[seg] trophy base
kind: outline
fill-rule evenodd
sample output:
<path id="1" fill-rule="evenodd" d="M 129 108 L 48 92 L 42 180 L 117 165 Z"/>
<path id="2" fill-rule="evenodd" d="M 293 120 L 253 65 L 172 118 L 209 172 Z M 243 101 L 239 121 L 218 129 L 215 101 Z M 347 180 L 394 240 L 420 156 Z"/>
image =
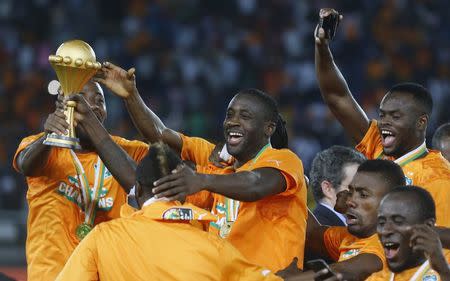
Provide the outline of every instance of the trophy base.
<path id="1" fill-rule="evenodd" d="M 78 150 L 82 149 L 78 138 L 69 137 L 52 133 L 48 135 L 44 141 L 43 144 L 53 146 Z"/>

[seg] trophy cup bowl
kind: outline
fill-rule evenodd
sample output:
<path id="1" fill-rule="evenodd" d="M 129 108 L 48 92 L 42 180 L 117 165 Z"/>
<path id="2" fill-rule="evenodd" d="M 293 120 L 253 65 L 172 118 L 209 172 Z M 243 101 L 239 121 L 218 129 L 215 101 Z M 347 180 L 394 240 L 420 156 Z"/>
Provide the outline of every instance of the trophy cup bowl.
<path id="1" fill-rule="evenodd" d="M 96 61 L 96 57 L 94 52 L 90 45 L 81 40 L 71 40 L 61 44 L 54 55 L 49 55 L 49 61 L 56 73 L 58 79 L 61 85 L 63 95 L 68 96 L 80 92 L 84 86 L 101 67 L 100 63 Z M 68 133 L 61 135 L 54 133 L 48 134 L 43 144 L 54 146 L 73 149 L 81 149 L 79 141 L 75 134 L 74 122 L 74 111 L 76 104 L 74 101 L 69 101 L 64 112 L 69 128 Z"/>

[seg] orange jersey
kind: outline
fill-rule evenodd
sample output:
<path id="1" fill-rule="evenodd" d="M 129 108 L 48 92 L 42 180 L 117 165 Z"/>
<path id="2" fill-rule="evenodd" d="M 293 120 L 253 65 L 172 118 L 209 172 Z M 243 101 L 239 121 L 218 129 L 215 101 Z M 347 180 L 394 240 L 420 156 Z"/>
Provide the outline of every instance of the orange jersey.
<path id="1" fill-rule="evenodd" d="M 81 210 L 82 198 L 77 178 L 77 174 L 68 149 L 53 147 L 45 165 L 39 168 L 39 176 L 26 178 L 28 186 L 27 197 L 29 208 L 27 223 L 27 232 L 26 249 L 28 280 L 54 280 L 79 242 L 75 234 L 77 226 L 84 222 L 84 215 Z M 119 217 L 120 208 L 126 201 L 126 194 L 119 184 L 106 169 L 104 175 L 104 180 L 98 203 L 95 224 Z M 129 141 L 119 137 L 113 137 L 114 141 L 119 145 L 135 160 L 141 160 L 148 150 L 148 145 L 138 141 Z M 94 181 L 94 165 L 97 161 L 97 153 L 76 153 L 84 169 L 91 187 Z M 43 133 L 23 139 L 14 157 L 13 166 L 17 171 L 16 159 L 20 152 L 33 142 L 43 136 Z"/>
<path id="2" fill-rule="evenodd" d="M 202 138 L 193 138 L 182 136 L 183 141 L 182 158 L 197 163 L 197 172 L 213 174 L 226 174 L 235 172 L 248 171 L 260 168 L 267 167 L 276 169 L 282 173 L 286 181 L 286 190 L 279 194 L 267 197 L 255 202 L 241 202 L 227 198 L 219 194 L 215 194 L 204 191 L 188 198 L 189 202 L 204 208 L 208 208 L 220 218 L 210 224 L 209 231 L 217 234 L 231 242 L 250 262 L 266 267 L 275 272 L 286 268 L 292 261 L 294 257 L 298 257 L 298 266 L 302 269 L 306 226 L 307 211 L 306 204 L 306 187 L 303 174 L 303 167 L 300 159 L 292 151 L 285 149 L 278 150 L 268 147 L 261 152 L 257 156 L 236 170 L 231 167 L 223 168 L 218 168 L 209 163 L 208 158 L 215 146 Z"/>
<path id="3" fill-rule="evenodd" d="M 379 257 L 385 268 L 386 262 L 384 254 L 384 250 L 376 234 L 366 238 L 359 238 L 349 233 L 346 227 L 330 227 L 325 231 L 323 240 L 328 253 L 333 260 L 341 262 L 352 258 L 360 254 L 373 254 Z"/>
<path id="4" fill-rule="evenodd" d="M 414 159 L 414 155 L 405 155 L 398 163 L 402 168 L 406 176 L 407 184 L 419 186 L 427 190 L 432 196 L 435 202 L 436 206 L 437 225 L 446 227 L 450 227 L 450 191 L 448 188 L 450 185 L 450 163 L 444 158 L 440 152 L 432 150 L 425 151 L 421 157 Z M 370 125 L 369 129 L 360 144 L 356 145 L 356 149 L 363 153 L 369 159 L 383 158 L 383 148 L 377 123 L 374 119 Z"/>
<path id="5" fill-rule="evenodd" d="M 263 268 L 249 263 L 231 244 L 215 235 L 198 229 L 189 223 L 195 221 L 211 221 L 217 219 L 211 213 L 190 204 L 181 204 L 177 202 L 168 202 L 158 201 L 146 206 L 141 210 L 133 213 L 129 217 L 125 217 L 98 225 L 78 246 L 56 280 L 64 281 L 103 280 L 179 280 L 187 281 L 218 280 L 282 280 Z"/>
<path id="6" fill-rule="evenodd" d="M 381 271 L 375 273 L 370 276 L 366 281 L 383 281 L 387 280 L 398 281 L 421 280 L 428 281 L 440 281 L 441 279 L 438 273 L 429 266 L 430 265 L 425 264 L 425 265 L 415 267 L 393 275 L 393 273 L 386 267 Z M 450 265 L 450 251 L 444 249 L 443 252 L 446 259 Z"/>

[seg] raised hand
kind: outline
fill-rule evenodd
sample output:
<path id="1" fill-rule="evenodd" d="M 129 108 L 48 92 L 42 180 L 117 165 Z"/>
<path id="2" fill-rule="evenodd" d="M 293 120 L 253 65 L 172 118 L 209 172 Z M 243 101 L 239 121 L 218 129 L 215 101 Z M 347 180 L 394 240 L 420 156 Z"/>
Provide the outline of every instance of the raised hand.
<path id="1" fill-rule="evenodd" d="M 76 102 L 76 106 L 74 112 L 74 126 L 76 127 L 79 123 L 83 124 L 83 122 L 91 122 L 95 120 L 97 118 L 91 107 L 84 97 L 80 94 L 76 94 L 68 97 L 67 101 L 74 101 Z"/>
<path id="2" fill-rule="evenodd" d="M 57 110 L 64 111 L 66 107 L 66 102 L 68 98 L 68 97 L 62 94 L 58 94 L 57 99 L 55 102 L 56 108 Z"/>
<path id="3" fill-rule="evenodd" d="M 105 86 L 111 91 L 118 96 L 122 98 L 128 98 L 136 89 L 135 74 L 135 68 L 131 68 L 127 71 L 109 62 L 102 63 L 102 68 L 97 73 L 94 77 L 93 80 L 100 83 Z"/>
<path id="4" fill-rule="evenodd" d="M 314 32 L 315 40 L 316 44 L 320 45 L 323 44 L 328 44 L 330 39 L 328 38 L 327 37 L 326 32 L 324 28 L 317 25 L 315 30 Z M 336 27 L 343 18 L 343 16 L 341 15 L 335 10 L 331 8 L 325 8 L 320 10 L 319 14 L 319 18 L 322 20 L 331 15 L 335 15 L 337 19 Z"/>
<path id="5" fill-rule="evenodd" d="M 66 120 L 66 116 L 63 111 L 64 110 L 57 109 L 55 112 L 50 114 L 44 124 L 44 130 L 47 134 L 54 133 L 61 135 L 65 135 L 68 131 L 69 125 Z"/>
<path id="6" fill-rule="evenodd" d="M 186 196 L 192 194 L 199 192 L 203 186 L 203 182 L 202 177 L 205 175 L 197 173 L 191 168 L 185 165 L 180 165 L 177 169 L 172 172 L 172 174 L 166 176 L 158 180 L 154 183 L 155 189 L 154 187 L 152 191 L 156 198 L 161 198 L 165 197 L 171 201 L 177 200 L 183 202 L 184 202 Z"/>
<path id="7" fill-rule="evenodd" d="M 410 244 L 414 252 L 423 252 L 430 263 L 431 267 L 441 275 L 441 278 L 443 275 L 450 276 L 450 270 L 446 260 L 443 254 L 443 250 L 442 245 L 438 233 L 429 226 L 424 224 L 420 225 L 416 225 L 411 228 L 412 233 L 410 239 Z"/>

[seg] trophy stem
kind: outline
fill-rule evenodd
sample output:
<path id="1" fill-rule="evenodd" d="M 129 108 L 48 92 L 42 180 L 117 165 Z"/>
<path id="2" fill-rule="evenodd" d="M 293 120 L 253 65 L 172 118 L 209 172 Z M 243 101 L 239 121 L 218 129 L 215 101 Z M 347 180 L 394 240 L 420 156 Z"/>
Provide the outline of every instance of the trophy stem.
<path id="1" fill-rule="evenodd" d="M 67 104 L 67 111 L 65 112 L 66 116 L 66 121 L 67 121 L 69 125 L 69 129 L 68 136 L 72 138 L 76 138 L 75 134 L 74 121 L 74 111 L 76 104 L 76 102 L 72 101 L 68 101 Z"/>
<path id="2" fill-rule="evenodd" d="M 44 141 L 43 144 L 47 145 L 73 149 L 79 150 L 81 147 L 79 140 L 75 135 L 74 122 L 74 109 L 77 104 L 73 101 L 67 101 L 67 107 L 64 111 L 66 118 L 67 123 L 69 124 L 69 128 L 67 134 L 61 135 L 54 133 L 49 134 Z"/>

